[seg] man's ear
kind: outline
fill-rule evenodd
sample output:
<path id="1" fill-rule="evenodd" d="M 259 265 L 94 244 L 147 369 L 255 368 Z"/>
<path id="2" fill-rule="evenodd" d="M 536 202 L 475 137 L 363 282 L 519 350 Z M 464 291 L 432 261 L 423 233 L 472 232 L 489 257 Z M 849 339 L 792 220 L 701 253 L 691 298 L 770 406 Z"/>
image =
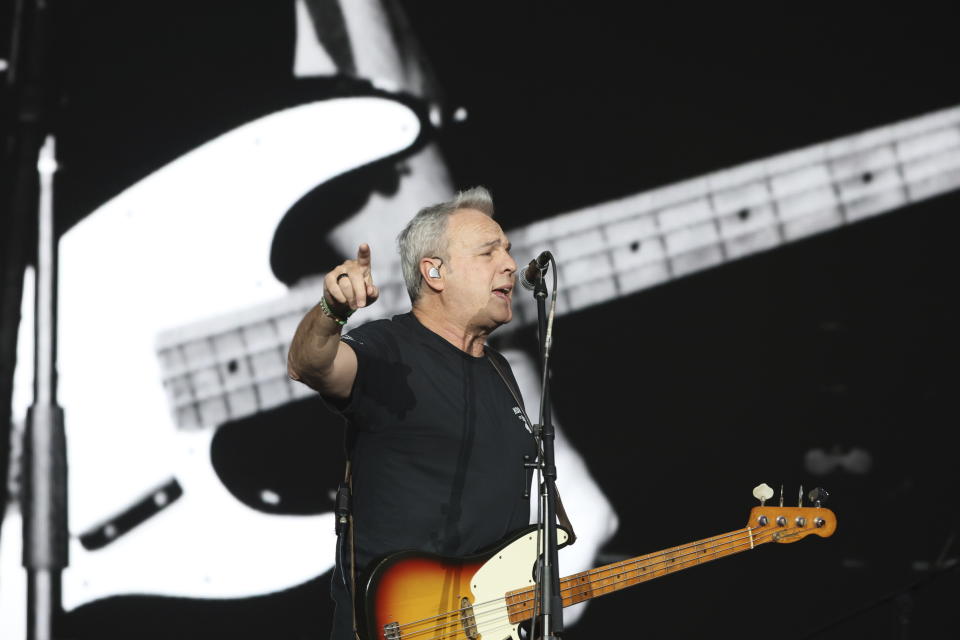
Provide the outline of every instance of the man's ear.
<path id="1" fill-rule="evenodd" d="M 442 262 L 441 258 L 423 258 L 420 262 L 420 269 L 421 275 L 426 283 L 433 291 L 438 292 L 444 290 L 444 283 L 443 276 L 441 272 Z"/>

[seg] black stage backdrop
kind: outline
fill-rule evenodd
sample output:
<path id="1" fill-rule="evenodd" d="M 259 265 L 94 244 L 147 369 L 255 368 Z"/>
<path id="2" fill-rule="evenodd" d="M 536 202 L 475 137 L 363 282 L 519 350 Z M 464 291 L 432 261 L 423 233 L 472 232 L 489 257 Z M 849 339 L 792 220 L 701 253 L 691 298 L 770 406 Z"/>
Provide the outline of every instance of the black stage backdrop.
<path id="1" fill-rule="evenodd" d="M 621 521 L 599 560 L 636 555 L 741 527 L 754 501 L 749 490 L 764 480 L 796 501 L 797 487 L 826 486 L 840 524 L 833 538 L 758 550 L 594 601 L 568 637 L 705 637 L 745 630 L 787 637 L 899 637 L 905 611 L 915 637 L 946 638 L 958 634 L 957 571 L 934 572 L 957 561 L 958 483 L 955 447 L 958 327 L 955 278 L 960 197 L 954 193 L 562 317 L 555 327 L 554 387 L 556 411 Z M 631 3 L 490 3 L 406 2 L 410 23 L 437 75 L 448 109 L 463 106 L 469 117 L 441 129 L 438 140 L 457 188 L 484 184 L 493 191 L 502 225 L 508 228 L 960 103 L 956 71 L 960 46 L 952 20 L 929 11 L 723 10 Z M 72 2 L 62 26 L 66 103 L 59 129 L 62 158 L 57 211 L 64 229 L 133 182 L 213 136 L 265 113 L 311 99 L 324 82 L 292 79 L 293 4 L 286 2 L 114 3 Z M 330 614 L 323 576 L 287 592 L 240 601 L 203 601 L 126 596 L 87 605 L 67 615 L 65 630 L 73 637 L 207 638 L 324 637 Z M 339 429 L 286 432 L 272 427 L 323 411 L 315 401 L 305 401 L 230 427 L 240 436 L 222 445 L 226 462 L 268 451 L 286 482 L 312 488 L 333 483 L 340 470 Z M 819 475 L 804 460 L 817 448 L 837 463 Z M 857 448 L 870 457 L 867 471 L 845 463 Z"/>

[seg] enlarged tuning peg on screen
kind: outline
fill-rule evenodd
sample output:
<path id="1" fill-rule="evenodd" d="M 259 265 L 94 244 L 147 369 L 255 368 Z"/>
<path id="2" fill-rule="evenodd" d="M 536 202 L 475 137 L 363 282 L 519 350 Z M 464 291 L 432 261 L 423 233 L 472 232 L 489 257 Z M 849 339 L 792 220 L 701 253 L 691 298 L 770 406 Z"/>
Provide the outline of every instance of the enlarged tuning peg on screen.
<path id="1" fill-rule="evenodd" d="M 774 495 L 773 489 L 764 482 L 753 489 L 753 496 L 760 501 L 761 506 L 764 506 L 765 501 Z"/>
<path id="2" fill-rule="evenodd" d="M 817 507 L 821 507 L 822 504 L 826 502 L 829 497 L 828 491 L 820 487 L 816 487 L 809 492 L 808 495 L 809 500 Z"/>

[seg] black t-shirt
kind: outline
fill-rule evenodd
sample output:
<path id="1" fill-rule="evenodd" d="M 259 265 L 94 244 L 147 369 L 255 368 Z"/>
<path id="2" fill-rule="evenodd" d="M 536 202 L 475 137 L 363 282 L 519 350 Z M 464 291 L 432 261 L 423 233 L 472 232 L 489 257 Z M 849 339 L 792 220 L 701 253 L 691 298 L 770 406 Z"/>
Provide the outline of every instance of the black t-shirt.
<path id="1" fill-rule="evenodd" d="M 489 546 L 529 522 L 529 500 L 523 497 L 525 477 L 523 455 L 534 457 L 536 447 L 511 393 L 487 357 L 471 357 L 422 325 L 411 312 L 386 320 L 372 321 L 353 330 L 341 338 L 357 353 L 358 371 L 349 401 L 338 409 L 347 418 L 353 478 L 353 505 L 358 575 L 377 557 L 400 550 L 413 549 L 458 557 Z M 517 387 L 505 358 L 488 347 L 487 352 Z M 334 591 L 343 586 L 335 575 Z M 337 617 L 350 616 L 338 608 Z"/>

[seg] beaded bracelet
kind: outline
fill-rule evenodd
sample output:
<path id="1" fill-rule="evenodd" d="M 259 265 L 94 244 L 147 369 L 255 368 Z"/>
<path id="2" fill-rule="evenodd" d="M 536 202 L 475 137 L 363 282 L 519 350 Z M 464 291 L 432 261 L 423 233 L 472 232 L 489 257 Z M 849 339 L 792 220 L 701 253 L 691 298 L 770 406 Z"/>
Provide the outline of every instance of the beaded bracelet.
<path id="1" fill-rule="evenodd" d="M 325 296 L 321 296 L 320 303 L 319 302 L 323 314 L 333 320 L 341 326 L 343 326 L 347 323 L 347 319 L 353 314 L 355 310 L 350 310 L 347 314 L 346 318 L 342 318 L 333 313 L 327 301 Z"/>

